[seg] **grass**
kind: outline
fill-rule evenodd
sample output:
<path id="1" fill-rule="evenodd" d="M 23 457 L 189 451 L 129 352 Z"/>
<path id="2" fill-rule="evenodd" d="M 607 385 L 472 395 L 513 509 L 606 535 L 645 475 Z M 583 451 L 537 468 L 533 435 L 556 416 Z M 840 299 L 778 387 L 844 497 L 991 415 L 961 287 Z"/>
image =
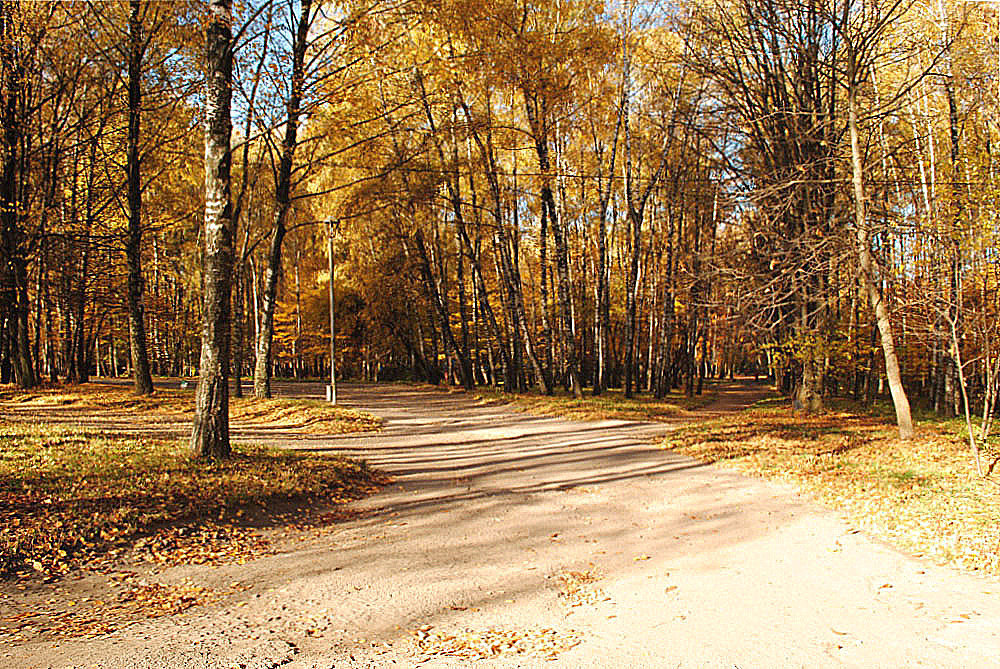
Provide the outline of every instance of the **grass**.
<path id="1" fill-rule="evenodd" d="M 191 456 L 184 442 L 141 439 L 109 438 L 76 429 L 39 425 L 13 424 L 0 428 L 0 576 L 26 575 L 33 571 L 54 577 L 114 549 L 123 549 L 143 540 L 160 548 L 171 547 L 192 554 L 193 546 L 155 540 L 158 531 L 177 534 L 178 524 L 190 528 L 180 534 L 202 533 L 193 543 L 208 544 L 206 551 L 234 549 L 231 541 L 205 542 L 206 533 L 218 539 L 249 538 L 232 525 L 249 505 L 271 506 L 297 500 L 316 500 L 330 505 L 365 496 L 375 488 L 380 478 L 364 464 L 332 456 L 298 454 L 255 446 L 236 445 L 232 459 L 206 462 Z"/>
<path id="2" fill-rule="evenodd" d="M 235 444 L 233 458 L 212 462 L 191 457 L 185 440 L 115 436 L 87 423 L 96 411 L 126 416 L 131 413 L 182 419 L 192 414 L 192 393 L 178 390 L 159 391 L 151 397 L 134 397 L 126 387 L 89 384 L 68 389 L 52 388 L 29 392 L 0 389 L 0 410 L 16 408 L 21 416 L 29 409 L 36 421 L 6 421 L 0 428 L 0 577 L 40 575 L 51 579 L 78 567 L 143 547 L 148 559 L 162 563 L 239 561 L 249 559 L 267 544 L 245 521 L 252 516 L 266 515 L 291 505 L 336 505 L 370 494 L 384 478 L 362 463 L 324 454 L 301 454 L 251 445 Z M 319 402 L 283 399 L 259 401 L 243 398 L 232 403 L 231 417 L 242 426 L 264 426 L 327 433 L 344 433 L 378 428 L 378 418 Z M 81 419 L 75 423 L 46 423 L 46 413 L 56 408 L 77 410 Z"/>
<path id="3" fill-rule="evenodd" d="M 967 569 L 1000 575 L 1000 486 L 975 476 L 972 460 L 958 420 L 922 419 L 916 425 L 916 438 L 910 442 L 899 442 L 893 420 L 881 411 L 865 412 L 847 403 L 833 403 L 834 409 L 822 415 L 810 416 L 782 407 L 780 401 L 770 401 L 745 412 L 678 429 L 662 445 L 706 462 L 722 462 L 750 474 L 794 482 L 826 505 L 844 513 L 855 524 L 911 553 Z"/>
<path id="4" fill-rule="evenodd" d="M 166 417 L 189 418 L 193 415 L 194 402 L 193 390 L 159 389 L 151 396 L 133 396 L 126 386 L 88 383 L 69 387 L 58 386 L 27 391 L 0 390 L 0 410 L 3 402 L 22 407 L 36 407 L 41 410 L 59 407 L 91 411 L 96 410 L 161 414 Z M 372 415 L 335 406 L 320 400 L 282 398 L 260 399 L 249 397 L 238 398 L 230 397 L 230 419 L 244 427 L 263 427 L 299 430 L 303 432 L 324 434 L 357 432 L 378 429 L 381 420 Z"/>
<path id="5" fill-rule="evenodd" d="M 534 392 L 515 394 L 491 391 L 477 390 L 477 395 L 484 401 L 506 401 L 514 408 L 534 415 L 555 416 L 578 420 L 601 420 L 612 419 L 642 421 L 664 421 L 712 403 L 717 396 L 717 388 L 707 380 L 703 394 L 689 397 L 675 390 L 662 399 L 657 399 L 649 393 L 636 393 L 632 399 L 625 399 L 622 389 L 607 390 L 600 396 L 594 396 L 586 390 L 582 399 L 577 399 L 560 387 L 552 397 Z"/>

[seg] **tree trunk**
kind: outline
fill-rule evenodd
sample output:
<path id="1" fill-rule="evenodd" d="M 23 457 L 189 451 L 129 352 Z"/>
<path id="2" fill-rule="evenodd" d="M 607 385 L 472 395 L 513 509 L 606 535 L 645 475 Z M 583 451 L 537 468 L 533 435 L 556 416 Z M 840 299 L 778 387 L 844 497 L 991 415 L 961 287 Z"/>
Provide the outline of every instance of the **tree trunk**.
<path id="1" fill-rule="evenodd" d="M 15 382 L 22 388 L 31 388 L 37 383 L 31 358 L 30 339 L 28 332 L 27 252 L 23 225 L 24 221 L 23 206 L 20 195 L 24 164 L 23 147 L 25 128 L 21 98 L 24 82 L 24 69 L 20 59 L 23 55 L 15 48 L 17 23 L 20 19 L 20 3 L 16 1 L 0 3 L 0 71 L 5 92 L 0 118 L 3 126 L 3 140 L 2 173 L 0 177 L 0 258 L 6 314 L 9 325 L 8 357 L 12 362 Z"/>
<path id="2" fill-rule="evenodd" d="M 607 201 L 603 200 L 599 211 L 597 240 L 598 246 L 597 266 L 595 272 L 597 282 L 596 299 L 596 323 L 595 334 L 596 366 L 593 392 L 595 396 L 602 394 L 607 384 L 607 361 L 608 357 L 607 344 L 610 327 L 610 310 L 607 251 L 606 210 Z M 612 163 L 612 172 L 614 167 Z"/>
<path id="3" fill-rule="evenodd" d="M 302 351 L 302 326 L 301 303 L 301 290 L 299 266 L 301 258 L 301 250 L 297 248 L 295 256 L 295 338 L 293 342 L 293 367 L 294 376 L 297 380 L 302 377 L 303 370 Z M 330 275 L 332 280 L 333 273 L 331 271 Z"/>
<path id="4" fill-rule="evenodd" d="M 30 303 L 28 293 L 28 276 L 27 261 L 19 260 L 15 267 L 15 277 L 17 284 L 17 345 L 16 368 L 18 385 L 23 388 L 29 388 L 37 385 L 37 380 L 32 359 L 29 326 Z"/>
<path id="5" fill-rule="evenodd" d="M 448 351 L 458 356 L 459 350 L 450 323 L 450 315 L 434 277 L 421 230 L 417 229 L 414 239 L 419 257 L 419 267 L 428 296 L 438 317 L 447 358 Z M 460 365 L 463 386 L 469 391 L 474 387 L 469 367 L 463 359 Z"/>
<path id="6" fill-rule="evenodd" d="M 512 325 L 515 331 L 512 336 L 516 347 L 513 363 L 513 370 L 518 378 L 509 380 L 520 389 L 523 385 L 521 378 L 520 346 L 516 346 L 519 333 L 521 343 L 543 394 L 550 394 L 551 382 L 537 356 L 528 328 L 520 275 L 511 255 L 508 240 L 504 233 L 498 232 L 498 248 L 509 297 Z"/>
<path id="7" fill-rule="evenodd" d="M 631 398 L 633 394 L 634 371 L 637 333 L 636 321 L 639 263 L 639 259 L 641 243 L 641 234 L 642 214 L 630 208 L 628 214 L 631 236 L 631 251 L 628 270 L 626 276 L 626 322 L 625 347 L 624 392 L 625 398 Z"/>
<path id="8" fill-rule="evenodd" d="M 254 379 L 254 395 L 259 398 L 271 397 L 271 367 L 277 287 L 281 267 L 281 247 L 286 231 L 285 222 L 291 206 L 291 186 L 292 168 L 296 146 L 301 102 L 304 88 L 304 60 L 311 20 L 311 0 L 301 0 L 300 12 L 292 49 L 292 74 L 285 126 L 285 133 L 276 178 L 276 210 L 266 272 L 261 324 L 257 334 L 257 344 Z"/>
<path id="9" fill-rule="evenodd" d="M 900 439 L 910 440 L 914 433 L 909 403 L 903 386 L 887 307 L 877 284 L 871 250 L 871 242 L 868 230 L 864 196 L 863 171 L 859 143 L 857 117 L 856 83 L 856 73 L 853 67 L 849 73 L 850 80 L 848 94 L 849 130 L 851 145 L 853 190 L 855 199 L 856 229 L 861 275 L 875 314 L 882 344 L 890 390 L 896 413 Z"/>
<path id="10" fill-rule="evenodd" d="M 547 112 L 544 98 L 538 94 L 532 95 L 524 89 L 524 101 L 535 144 L 536 153 L 542 178 L 541 197 L 543 207 L 547 208 L 549 220 L 555 244 L 554 250 L 557 280 L 556 288 L 562 338 L 564 347 L 569 388 L 577 399 L 582 398 L 575 340 L 573 336 L 570 290 L 568 241 L 563 222 L 558 215 L 550 182 L 550 165 L 548 151 Z"/>
<path id="11" fill-rule="evenodd" d="M 232 321 L 235 332 L 233 338 L 233 344 L 234 348 L 232 352 L 231 367 L 233 379 L 233 392 L 235 397 L 243 398 L 242 380 L 245 334 L 245 288 L 246 278 L 241 264 L 237 269 L 235 277 L 235 300 Z"/>
<path id="12" fill-rule="evenodd" d="M 150 395 L 153 391 L 145 334 L 143 296 L 143 282 L 141 260 L 141 194 L 139 144 L 140 133 L 142 61 L 143 57 L 142 28 L 140 17 L 141 0 L 130 0 L 130 13 L 128 22 L 130 48 L 128 66 L 128 145 L 127 168 L 128 203 L 128 229 L 125 248 L 128 268 L 127 290 L 131 354 L 133 359 L 133 390 L 136 395 Z"/>
<path id="13" fill-rule="evenodd" d="M 470 353 L 470 336 L 468 320 L 468 311 L 465 282 L 464 261 L 464 255 L 460 250 L 456 258 L 457 272 L 458 303 L 461 343 L 460 358 L 463 368 L 463 372 L 468 378 L 469 387 L 474 386 L 476 382 L 474 364 L 474 360 Z"/>
<path id="14" fill-rule="evenodd" d="M 200 373 L 190 449 L 202 457 L 227 457 L 231 452 L 229 429 L 230 296 L 232 267 L 232 210 L 230 188 L 231 153 L 232 31 L 232 13 L 231 0 L 212 0 L 207 30 L 206 50 L 205 139 L 205 202 L 204 311 Z"/>
<path id="15" fill-rule="evenodd" d="M 543 205 L 540 216 L 539 235 L 539 272 L 540 278 L 539 309 L 542 326 L 540 344 L 545 350 L 545 368 L 550 379 L 555 379 L 554 331 L 549 314 L 549 263 L 548 259 L 549 213 L 548 207 Z"/>
<path id="16" fill-rule="evenodd" d="M 668 222 L 666 260 L 666 275 L 664 288 L 662 322 L 659 346 L 660 350 L 659 356 L 660 360 L 654 396 L 660 400 L 667 395 L 673 386 L 673 377 L 671 347 L 675 324 L 674 314 L 675 298 L 673 264 L 674 266 L 674 223 L 672 214 L 668 207 L 667 218 Z"/>

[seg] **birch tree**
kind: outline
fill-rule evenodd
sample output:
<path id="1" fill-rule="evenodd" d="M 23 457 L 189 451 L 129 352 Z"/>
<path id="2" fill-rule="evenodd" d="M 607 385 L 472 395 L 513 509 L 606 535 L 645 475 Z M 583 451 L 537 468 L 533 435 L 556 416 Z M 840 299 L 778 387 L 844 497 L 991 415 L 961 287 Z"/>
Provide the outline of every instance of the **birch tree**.
<path id="1" fill-rule="evenodd" d="M 204 315 L 199 381 L 197 386 L 195 414 L 190 448 L 199 456 L 214 458 L 227 457 L 231 452 L 229 433 L 229 407 L 230 297 L 233 249 L 230 180 L 231 159 L 232 29 L 232 0 L 211 0 L 206 31 L 205 140 L 205 203 L 204 235 L 205 239 L 203 295 Z"/>

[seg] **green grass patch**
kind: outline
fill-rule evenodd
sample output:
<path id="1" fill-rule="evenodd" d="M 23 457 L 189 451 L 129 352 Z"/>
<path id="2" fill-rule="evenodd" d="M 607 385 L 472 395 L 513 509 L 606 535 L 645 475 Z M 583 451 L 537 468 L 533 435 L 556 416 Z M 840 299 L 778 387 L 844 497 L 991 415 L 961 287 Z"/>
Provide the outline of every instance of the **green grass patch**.
<path id="1" fill-rule="evenodd" d="M 158 531 L 195 536 L 204 548 L 198 561 L 210 561 L 205 552 L 232 550 L 233 543 L 225 539 L 248 536 L 235 525 L 249 505 L 268 507 L 296 501 L 316 501 L 325 505 L 344 503 L 375 491 L 382 478 L 362 463 L 328 455 L 301 454 L 255 446 L 235 445 L 232 459 L 208 461 L 192 457 L 185 442 L 107 437 L 91 431 L 35 424 L 10 424 L 0 427 L 0 576 L 40 574 L 54 577 L 111 552 L 132 546 L 141 538 L 164 549 L 168 546 L 192 556 L 190 542 L 154 542 Z M 209 534 L 220 541 L 206 541 Z"/>
<path id="2" fill-rule="evenodd" d="M 747 473 L 794 482 L 828 506 L 844 513 L 856 524 L 911 553 L 972 570 L 1000 575 L 1000 485 L 975 476 L 973 462 L 958 421 L 933 419 L 917 421 L 917 437 L 909 442 L 899 442 L 893 419 L 874 412 L 855 412 L 849 404 L 836 404 L 837 410 L 813 417 L 773 404 L 677 430 L 662 445 L 707 462 L 723 462 Z"/>

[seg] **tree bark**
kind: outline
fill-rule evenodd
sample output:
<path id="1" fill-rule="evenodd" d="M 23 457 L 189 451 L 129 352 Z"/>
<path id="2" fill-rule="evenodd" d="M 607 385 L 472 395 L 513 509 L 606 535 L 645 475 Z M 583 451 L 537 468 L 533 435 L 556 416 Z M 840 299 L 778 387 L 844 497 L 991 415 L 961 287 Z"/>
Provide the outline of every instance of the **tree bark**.
<path id="1" fill-rule="evenodd" d="M 914 433 L 909 403 L 903 386 L 887 307 L 876 282 L 873 260 L 871 254 L 871 242 L 867 227 L 867 217 L 865 209 L 863 173 L 858 134 L 856 88 L 856 72 L 853 66 L 849 72 L 848 109 L 852 164 L 852 176 L 855 204 L 856 226 L 859 260 L 862 278 L 874 311 L 881 339 L 890 389 L 896 413 L 900 439 L 910 440 Z"/>
<path id="2" fill-rule="evenodd" d="M 607 228 L 608 206 L 613 190 L 618 143 L 623 114 L 618 113 L 611 150 L 610 162 L 606 179 L 603 174 L 603 151 L 598 142 L 596 128 L 594 132 L 598 167 L 597 190 L 598 194 L 597 263 L 595 270 L 596 285 L 595 308 L 595 366 L 593 395 L 600 395 L 606 387 L 608 372 L 608 340 L 610 329 L 609 262 L 607 248 Z"/>
<path id="3" fill-rule="evenodd" d="M 635 184 L 630 111 L 631 97 L 631 54 L 629 50 L 629 34 L 631 30 L 631 10 L 626 6 L 629 26 L 624 37 L 622 64 L 622 94 L 619 112 L 624 133 L 624 173 L 625 199 L 631 236 L 631 256 L 626 278 L 626 320 L 624 397 L 632 398 L 635 379 L 635 364 L 637 331 L 636 314 L 639 285 L 639 256 L 641 252 L 641 231 L 646 204 L 653 189 L 663 173 L 670 144 L 671 134 L 664 144 L 657 169 L 650 175 L 647 186 L 638 193 Z M 680 95 L 680 80 L 676 94 L 678 102 Z M 676 102 L 673 113 L 676 118 L 678 106 Z"/>
<path id="4" fill-rule="evenodd" d="M 470 355 L 465 294 L 463 255 L 460 247 L 457 267 L 458 271 L 459 308 L 462 347 L 456 349 L 456 354 L 459 360 L 464 387 L 469 390 L 476 385 L 472 359 Z M 447 176 L 446 183 L 449 199 L 457 228 L 460 245 L 466 230 L 462 208 L 461 183 L 458 172 L 459 159 L 457 142 L 453 131 L 451 139 L 453 143 L 452 160 L 454 171 Z M 448 164 L 424 84 L 423 74 L 419 69 L 415 69 L 415 82 L 421 98 L 422 106 L 430 128 L 437 154 L 443 165 Z M 452 107 L 453 120 L 457 121 L 456 107 Z M 444 305 L 443 297 L 439 295 L 434 300 Z M 475 259 L 470 253 L 470 262 L 475 263 Z M 470 188 L 472 177 L 470 172 Z"/>
<path id="5" fill-rule="evenodd" d="M 414 239 L 419 257 L 419 265 L 426 291 L 435 311 L 438 316 L 446 353 L 450 350 L 454 355 L 461 355 L 450 324 L 450 315 L 433 274 L 422 231 L 417 229 Z M 460 360 L 460 367 L 463 386 L 470 391 L 473 387 L 473 380 L 471 376 L 471 369 L 465 360 Z"/>
<path id="6" fill-rule="evenodd" d="M 229 429 L 230 298 L 233 250 L 230 181 L 231 160 L 232 26 L 231 0 L 211 0 L 206 40 L 205 149 L 205 197 L 204 318 L 199 382 L 197 387 L 195 414 L 190 448 L 201 457 L 224 458 L 231 453 Z"/>
<path id="7" fill-rule="evenodd" d="M 2 287 L 10 338 L 7 350 L 17 385 L 23 388 L 34 387 L 37 382 L 32 362 L 28 324 L 29 305 L 27 288 L 28 276 L 27 267 L 28 259 L 23 225 L 24 217 L 21 189 L 25 161 L 22 153 L 25 129 L 22 100 L 24 81 L 24 68 L 21 57 L 14 46 L 20 1 L 0 3 L 0 73 L 3 90 L 0 113 L 3 135 L 2 173 L 0 177 L 0 258 Z"/>
<path id="8" fill-rule="evenodd" d="M 554 250 L 557 280 L 556 288 L 562 337 L 565 352 L 568 384 L 573 395 L 578 399 L 582 397 L 575 339 L 573 335 L 569 272 L 569 255 L 567 235 L 563 222 L 558 215 L 550 181 L 550 168 L 547 125 L 547 112 L 544 97 L 537 93 L 531 95 L 526 88 L 523 92 L 526 111 L 534 138 L 536 153 L 542 178 L 541 197 L 542 204 L 547 210 L 555 245 Z"/>
<path id="9" fill-rule="evenodd" d="M 128 268 L 127 290 L 131 355 L 133 360 L 133 390 L 136 395 L 150 395 L 153 391 L 147 348 L 144 320 L 143 283 L 141 256 L 141 185 L 139 148 L 141 105 L 141 84 L 143 51 L 142 26 L 140 16 L 141 0 L 130 0 L 129 31 L 128 92 L 128 136 L 127 175 L 128 197 L 128 229 L 125 248 Z"/>
<path id="10" fill-rule="evenodd" d="M 469 315 L 468 311 L 464 265 L 464 255 L 461 251 L 460 240 L 456 240 L 460 243 L 456 261 L 457 276 L 456 281 L 458 292 L 458 308 L 460 325 L 461 349 L 459 354 L 463 367 L 463 372 L 469 379 L 470 387 L 476 384 L 474 360 L 470 352 L 470 336 L 468 319 Z"/>
<path id="11" fill-rule="evenodd" d="M 654 395 L 657 399 L 661 399 L 667 395 L 673 386 L 673 377 L 671 347 L 675 325 L 674 311 L 675 301 L 674 278 L 674 221 L 672 213 L 668 207 L 667 216 L 667 227 L 666 274 L 664 289 L 662 323 L 659 345 L 659 367 Z"/>
<path id="12" fill-rule="evenodd" d="M 493 215 L 496 225 L 496 232 L 494 236 L 496 252 L 494 259 L 499 269 L 498 273 L 506 287 L 510 325 L 514 331 L 511 336 L 498 340 L 502 354 L 507 378 L 505 390 L 512 393 L 516 384 L 514 377 L 520 377 L 521 366 L 518 354 L 519 335 L 543 394 L 548 394 L 551 383 L 537 357 L 527 326 L 520 275 L 511 257 L 510 246 L 504 222 L 501 191 L 489 124 L 485 139 L 477 132 L 473 124 L 471 111 L 465 101 L 460 99 L 460 103 L 470 124 L 471 134 L 480 152 L 484 170 L 490 189 L 493 201 Z M 473 260 L 474 278 L 480 291 L 480 299 L 494 332 L 500 332 L 490 308 L 481 269 Z M 463 226 L 458 229 L 471 259 L 475 258 L 471 243 Z M 503 346 L 505 340 L 514 346 L 512 353 Z"/>
<path id="13" fill-rule="evenodd" d="M 243 398 L 242 380 L 245 333 L 245 275 L 241 266 L 237 267 L 235 278 L 235 299 L 232 320 L 233 327 L 235 331 L 232 339 L 233 345 L 231 364 L 231 368 L 233 379 L 233 392 L 235 397 Z"/>
<path id="14" fill-rule="evenodd" d="M 602 394 L 607 382 L 607 343 L 610 327 L 610 310 L 607 247 L 607 233 L 606 229 L 607 219 L 607 201 L 603 199 L 599 212 L 597 238 L 598 251 L 597 264 L 595 271 L 597 284 L 596 291 L 596 319 L 595 335 L 596 365 L 593 392 L 595 396 Z M 613 173 L 614 167 L 612 162 L 611 169 Z"/>
<path id="15" fill-rule="evenodd" d="M 633 394 L 634 373 L 637 332 L 636 321 L 640 247 L 641 243 L 641 236 L 642 214 L 629 206 L 628 216 L 631 238 L 631 251 L 628 270 L 626 276 L 626 320 L 624 378 L 624 398 L 631 398 Z"/>
<path id="16" fill-rule="evenodd" d="M 312 0 L 301 0 L 300 12 L 292 49 L 292 76 L 288 101 L 284 138 L 276 178 L 276 207 L 272 237 L 268 255 L 268 265 L 266 270 L 261 323 L 257 336 L 257 345 L 254 375 L 254 395 L 259 398 L 271 397 L 271 367 L 277 287 L 281 266 L 281 249 L 286 230 L 285 222 L 291 206 L 291 182 L 293 161 L 296 148 L 301 103 L 304 89 L 305 70 L 304 61 L 312 15 L 311 10 Z"/>

